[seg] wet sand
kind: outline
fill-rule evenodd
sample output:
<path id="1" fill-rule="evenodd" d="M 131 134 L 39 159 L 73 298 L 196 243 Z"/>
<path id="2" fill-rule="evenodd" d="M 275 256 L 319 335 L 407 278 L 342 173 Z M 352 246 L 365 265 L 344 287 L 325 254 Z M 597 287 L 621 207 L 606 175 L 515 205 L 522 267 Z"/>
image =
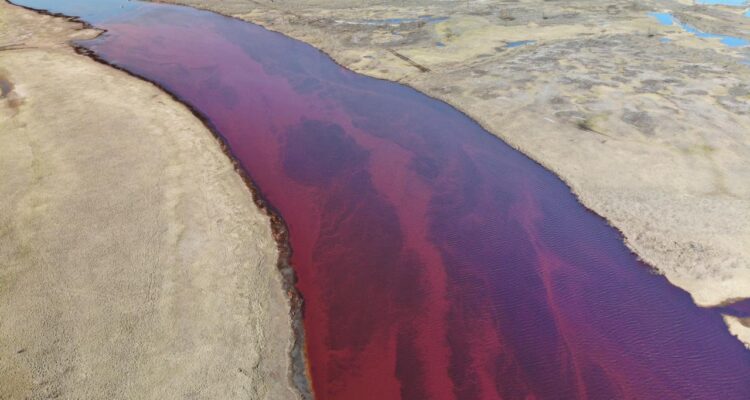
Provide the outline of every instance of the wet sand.
<path id="1" fill-rule="evenodd" d="M 254 205 L 251 194 L 212 134 L 189 110 L 152 85 L 75 53 L 67 40 L 94 36 L 99 33 L 59 18 L 45 16 L 0 2 L 0 194 L 0 357 L 0 399 L 39 398 L 243 398 L 288 399 L 296 397 L 288 382 L 291 333 L 288 303 L 276 265 L 278 254 L 268 218 Z"/>

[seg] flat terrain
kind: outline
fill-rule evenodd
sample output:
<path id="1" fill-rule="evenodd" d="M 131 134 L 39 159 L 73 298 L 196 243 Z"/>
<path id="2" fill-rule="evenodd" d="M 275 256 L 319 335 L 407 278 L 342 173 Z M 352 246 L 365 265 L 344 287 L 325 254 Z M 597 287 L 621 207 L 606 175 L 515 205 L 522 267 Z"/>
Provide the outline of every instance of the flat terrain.
<path id="1" fill-rule="evenodd" d="M 246 19 L 312 44 L 326 52 L 343 65 L 364 74 L 405 83 L 461 109 L 492 132 L 561 176 L 584 204 L 622 231 L 629 247 L 676 285 L 688 291 L 699 305 L 710 306 L 750 296 L 750 64 L 750 47 L 728 47 L 717 38 L 700 38 L 677 25 L 663 26 L 649 12 L 666 12 L 704 32 L 750 38 L 750 18 L 743 17 L 744 9 L 718 6 L 693 6 L 691 1 L 644 0 L 632 1 L 474 1 L 234 0 L 218 2 L 203 0 L 169 0 Z M 727 317 L 731 330 L 750 344 L 750 322 Z"/>
<path id="2" fill-rule="evenodd" d="M 75 53 L 66 41 L 98 34 L 77 24 L 38 14 L 0 2 L 0 295 L 0 399 L 86 398 L 129 399 L 242 398 L 295 399 L 287 380 L 291 335 L 289 308 L 276 265 L 278 255 L 267 217 L 255 207 L 250 193 L 210 132 L 185 108 L 156 87 Z"/>

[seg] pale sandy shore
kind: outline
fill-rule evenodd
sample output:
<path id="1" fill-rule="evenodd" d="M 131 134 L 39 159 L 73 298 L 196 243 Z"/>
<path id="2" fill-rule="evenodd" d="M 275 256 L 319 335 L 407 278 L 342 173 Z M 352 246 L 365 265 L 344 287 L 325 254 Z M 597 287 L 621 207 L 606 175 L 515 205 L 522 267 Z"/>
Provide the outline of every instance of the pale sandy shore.
<path id="1" fill-rule="evenodd" d="M 740 36 L 750 33 L 750 21 L 737 8 L 693 6 L 691 1 L 651 0 L 620 1 L 582 0 L 566 1 L 518 0 L 514 1 L 346 0 L 163 0 L 211 10 L 251 21 L 319 47 L 341 64 L 360 73 L 404 83 L 459 108 L 492 132 L 562 177 L 584 204 L 623 232 L 627 246 L 676 285 L 689 292 L 699 306 L 713 306 L 734 299 L 750 297 L 750 121 L 750 49 L 730 48 L 713 39 L 699 38 L 676 25 L 662 26 L 648 12 L 670 12 L 706 32 Z M 750 324 L 728 319 L 732 331 L 750 346 Z"/>
<path id="2" fill-rule="evenodd" d="M 289 385 L 289 353 L 292 337 L 287 300 L 276 265 L 278 254 L 268 219 L 253 203 L 251 194 L 214 137 L 189 110 L 152 85 L 75 53 L 66 43 L 69 38 L 91 37 L 97 33 L 59 18 L 44 16 L 0 2 L 0 237 L 0 399 L 200 399 L 296 399 Z"/>

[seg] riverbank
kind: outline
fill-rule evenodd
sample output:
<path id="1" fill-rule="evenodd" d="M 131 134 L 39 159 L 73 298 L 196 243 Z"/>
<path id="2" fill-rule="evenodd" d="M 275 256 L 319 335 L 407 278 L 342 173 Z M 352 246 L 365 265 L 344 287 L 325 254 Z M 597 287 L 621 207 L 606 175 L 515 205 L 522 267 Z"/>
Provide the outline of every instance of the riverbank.
<path id="1" fill-rule="evenodd" d="M 267 216 L 254 205 L 251 194 L 210 131 L 184 106 L 152 85 L 75 53 L 68 41 L 93 37 L 99 33 L 60 18 L 41 15 L 1 2 L 0 11 L 0 139 L 0 259 L 5 261 L 0 269 L 0 398 L 184 398 L 188 397 L 289 399 L 296 397 L 289 384 L 289 354 L 292 338 L 288 302 L 277 266 L 278 252 Z"/>
<path id="2" fill-rule="evenodd" d="M 750 297 L 750 227 L 744 222 L 750 213 L 750 129 L 750 68 L 742 62 L 746 49 L 726 47 L 716 40 L 697 37 L 674 26 L 663 26 L 647 13 L 668 9 L 706 32 L 740 35 L 742 30 L 721 31 L 740 17 L 732 11 L 665 1 L 617 2 L 463 2 L 391 1 L 366 3 L 344 0 L 206 2 L 202 0 L 171 1 L 242 18 L 309 43 L 331 55 L 337 62 L 359 73 L 401 82 L 458 107 L 493 133 L 561 176 L 585 205 L 622 231 L 630 248 L 674 284 L 690 292 L 697 304 L 709 307 L 733 299 Z M 742 337 L 747 325 L 734 321 L 729 328 Z"/>

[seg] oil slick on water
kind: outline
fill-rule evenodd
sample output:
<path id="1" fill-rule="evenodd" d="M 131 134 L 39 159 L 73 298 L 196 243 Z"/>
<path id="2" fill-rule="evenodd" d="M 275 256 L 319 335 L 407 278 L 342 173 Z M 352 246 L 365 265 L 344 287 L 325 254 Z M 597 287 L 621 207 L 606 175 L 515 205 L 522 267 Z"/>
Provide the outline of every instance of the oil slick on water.
<path id="1" fill-rule="evenodd" d="M 89 22 L 108 31 L 98 39 L 81 43 L 104 60 L 157 83 L 200 112 L 228 144 L 239 163 L 287 225 L 298 287 L 305 300 L 304 326 L 311 379 L 317 399 L 410 399 L 623 398 L 747 400 L 750 396 L 750 352 L 728 332 L 718 311 L 696 307 L 689 295 L 650 270 L 626 248 L 619 233 L 581 205 L 560 179 L 495 137 L 454 108 L 401 85 L 358 75 L 341 67 L 315 48 L 252 24 L 191 8 L 141 2 L 25 0 L 21 3 L 71 15 L 89 15 Z"/>

